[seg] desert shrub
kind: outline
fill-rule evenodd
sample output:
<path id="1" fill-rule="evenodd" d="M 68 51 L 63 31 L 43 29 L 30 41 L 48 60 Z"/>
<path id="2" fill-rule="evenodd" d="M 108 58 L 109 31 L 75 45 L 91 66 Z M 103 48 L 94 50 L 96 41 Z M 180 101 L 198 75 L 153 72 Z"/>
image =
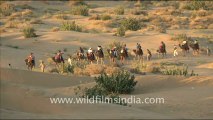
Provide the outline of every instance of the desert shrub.
<path id="1" fill-rule="evenodd" d="M 35 33 L 35 29 L 32 27 L 26 27 L 22 30 L 25 38 L 36 37 L 37 35 Z"/>
<path id="2" fill-rule="evenodd" d="M 99 14 L 94 14 L 96 15 L 92 15 L 89 19 L 90 20 L 100 20 L 101 19 Z"/>
<path id="3" fill-rule="evenodd" d="M 67 63 L 63 63 L 65 64 L 57 64 L 59 65 L 55 68 L 50 70 L 52 70 L 52 72 L 61 73 L 61 74 L 66 73 L 74 73 L 74 66 L 71 66 Z M 49 72 L 50 72 L 50 71 L 49 70 Z"/>
<path id="4" fill-rule="evenodd" d="M 124 13 L 124 7 L 120 6 L 116 7 L 114 10 L 114 14 L 121 15 L 125 14 Z"/>
<path id="5" fill-rule="evenodd" d="M 192 18 L 201 17 L 203 17 L 209 15 L 209 12 L 206 10 L 200 9 L 202 10 L 194 11 L 193 12 L 191 15 Z"/>
<path id="6" fill-rule="evenodd" d="M 126 29 L 124 28 L 126 27 L 121 26 L 118 28 L 117 29 L 116 35 L 119 36 L 125 36 Z"/>
<path id="7" fill-rule="evenodd" d="M 71 12 L 71 14 L 76 15 L 88 16 L 89 15 L 89 11 L 88 7 L 84 5 L 79 5 L 81 6 L 76 6 L 72 7 Z"/>
<path id="8" fill-rule="evenodd" d="M 144 71 L 146 70 L 147 64 L 145 64 L 138 62 L 133 62 L 131 66 L 133 67 L 130 69 L 130 72 L 138 74 L 145 74 Z"/>
<path id="9" fill-rule="evenodd" d="M 111 18 L 111 16 L 107 14 L 98 15 L 100 14 L 94 14 L 96 15 L 92 15 L 89 19 L 90 20 L 110 20 Z"/>
<path id="10" fill-rule="evenodd" d="M 66 31 L 74 31 L 81 32 L 82 30 L 82 28 L 75 23 L 75 21 L 70 22 L 72 23 L 67 22 L 63 22 L 60 28 L 61 30 Z"/>
<path id="11" fill-rule="evenodd" d="M 15 10 L 15 5 L 6 3 L 2 3 L 0 6 L 0 14 L 4 16 L 8 16 L 12 14 Z"/>
<path id="12" fill-rule="evenodd" d="M 107 92 L 107 91 L 100 87 L 100 86 L 97 85 L 91 88 L 86 88 L 83 90 L 83 94 L 82 97 L 85 98 L 94 99 L 92 100 L 100 101 L 102 102 L 115 104 L 122 105 L 126 106 L 127 105 L 126 101 L 125 101 L 121 98 L 117 95 L 119 94 L 111 94 Z"/>
<path id="13" fill-rule="evenodd" d="M 146 16 L 147 15 L 149 14 L 145 11 L 143 11 L 139 9 L 133 9 L 129 12 L 131 12 L 131 14 L 136 15 L 141 15 L 141 14 Z"/>
<path id="14" fill-rule="evenodd" d="M 191 1 L 187 1 L 185 5 L 182 7 L 183 9 L 192 10 L 206 9 L 209 9 L 208 4 L 210 4 L 206 1 L 200 0 L 195 0 Z"/>
<path id="15" fill-rule="evenodd" d="M 84 70 L 85 74 L 86 74 L 91 76 L 92 75 L 98 74 L 102 74 L 104 71 L 104 66 L 96 64 L 89 64 L 89 66 L 88 64 Z"/>
<path id="16" fill-rule="evenodd" d="M 112 43 L 108 44 L 108 48 L 111 49 L 114 47 L 116 47 L 117 50 L 120 51 L 124 45 L 124 43 L 123 42 L 113 41 Z"/>
<path id="17" fill-rule="evenodd" d="M 121 21 L 121 26 L 123 26 L 126 30 L 130 30 L 135 31 L 141 29 L 141 25 L 140 21 L 135 18 L 127 18 L 129 19 L 125 19 Z"/>
<path id="18" fill-rule="evenodd" d="M 4 25 L 6 29 L 7 28 L 17 28 L 18 27 L 18 23 L 15 21 L 10 21 L 8 22 Z"/>
<path id="19" fill-rule="evenodd" d="M 79 87 L 75 88 L 75 94 L 81 97 L 86 98 L 92 99 L 97 101 L 101 101 L 103 102 L 116 104 L 123 105 L 127 105 L 126 102 L 127 101 L 121 100 L 123 99 L 119 97 L 118 94 L 126 94 L 131 93 L 134 89 L 134 88 L 137 83 L 138 82 L 133 80 L 135 79 L 134 75 L 130 75 L 130 73 L 126 71 L 122 71 L 120 72 L 111 74 L 113 75 L 102 74 L 98 77 L 95 77 L 95 81 L 96 83 L 93 87 L 89 88 L 81 89 L 81 87 Z"/>
<path id="20" fill-rule="evenodd" d="M 162 26 L 158 26 L 156 29 L 156 31 L 160 32 L 161 33 L 166 33 L 166 27 Z"/>
<path id="21" fill-rule="evenodd" d="M 133 80 L 136 78 L 128 72 L 126 71 L 121 71 L 121 72 L 113 74 L 110 76 L 106 74 L 102 74 L 101 76 L 95 78 L 96 83 L 108 92 L 110 93 L 114 93 L 127 94 L 133 91 L 134 90 L 134 86 L 135 86 L 137 82 Z"/>
<path id="22" fill-rule="evenodd" d="M 32 17 L 33 15 L 33 11 L 29 9 L 26 9 L 20 13 L 22 13 L 22 16 L 28 17 Z"/>
<path id="23" fill-rule="evenodd" d="M 184 66 L 184 65 L 181 67 L 174 66 L 172 67 L 164 67 L 164 70 L 161 70 L 162 74 L 167 75 L 173 75 L 188 76 L 194 76 L 199 74 L 195 74 L 193 69 L 190 74 L 188 71 L 188 66 Z"/>
<path id="24" fill-rule="evenodd" d="M 117 73 L 121 71 L 121 69 L 119 67 L 107 66 L 104 71 L 104 73 L 109 74 L 107 75 L 112 75 L 113 73 Z"/>
<path id="25" fill-rule="evenodd" d="M 111 16 L 107 14 L 104 14 L 100 16 L 101 20 L 110 20 L 111 18 Z"/>
<path id="26" fill-rule="evenodd" d="M 51 73 L 60 73 L 58 69 L 57 68 L 53 68 L 48 71 Z"/>

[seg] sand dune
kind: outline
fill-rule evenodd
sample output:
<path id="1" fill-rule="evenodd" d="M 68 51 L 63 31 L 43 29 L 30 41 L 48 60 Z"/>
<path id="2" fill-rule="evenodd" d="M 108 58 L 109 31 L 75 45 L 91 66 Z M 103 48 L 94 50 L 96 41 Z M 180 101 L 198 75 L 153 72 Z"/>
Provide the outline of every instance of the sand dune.
<path id="1" fill-rule="evenodd" d="M 65 76 L 61 75 L 35 72 L 33 72 L 22 70 L 1 68 L 1 103 L 2 105 L 1 110 L 1 114 L 2 118 L 100 118 L 127 118 L 131 119 L 142 118 L 194 118 L 196 117 L 207 118 L 211 117 L 211 103 L 212 97 L 211 95 L 213 79 L 212 77 L 192 77 L 185 79 L 181 77 L 163 76 L 165 77 L 157 76 L 147 76 L 137 77 L 138 84 L 135 90 L 132 94 L 138 97 L 153 97 L 159 96 L 166 98 L 166 103 L 162 105 L 131 105 L 131 107 L 128 107 L 111 104 L 63 104 L 51 104 L 48 98 L 51 97 L 58 97 L 62 96 L 67 97 L 71 97 L 75 96 L 73 91 L 75 86 L 93 83 L 93 78 L 88 77 Z M 195 113 L 187 112 L 188 108 Z M 203 104 L 201 105 L 195 106 L 192 104 Z M 202 109 L 202 112 L 201 112 L 197 109 Z M 203 81 L 200 81 L 198 78 L 202 79 Z M 183 117 L 178 117 L 179 114 Z M 204 84 L 199 84 L 201 82 Z"/>

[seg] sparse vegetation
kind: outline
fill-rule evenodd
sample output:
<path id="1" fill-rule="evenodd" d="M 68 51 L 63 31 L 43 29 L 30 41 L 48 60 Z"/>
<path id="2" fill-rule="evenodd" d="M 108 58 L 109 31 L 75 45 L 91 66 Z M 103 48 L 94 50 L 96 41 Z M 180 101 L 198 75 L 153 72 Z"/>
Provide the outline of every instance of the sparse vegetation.
<path id="1" fill-rule="evenodd" d="M 114 14 L 121 15 L 125 14 L 124 13 L 124 7 L 120 6 L 116 7 L 114 10 Z"/>
<path id="2" fill-rule="evenodd" d="M 134 88 L 137 83 L 137 81 L 134 81 L 135 77 L 128 72 L 126 71 L 120 71 L 122 72 L 115 73 L 111 75 L 103 74 L 100 76 L 95 78 L 96 85 L 94 87 L 90 88 L 86 88 L 83 90 L 81 90 L 79 86 L 77 89 L 79 90 L 76 93 L 76 95 L 80 95 L 81 97 L 88 98 L 92 98 L 96 100 L 99 100 L 103 102 L 113 103 L 121 105 L 127 105 L 126 102 L 121 99 L 118 95 L 121 94 L 127 94 L 131 93 L 134 89 Z M 117 101 L 118 99 L 119 101 L 119 102 Z M 95 99 L 98 98 L 100 99 Z M 107 98 L 109 99 L 106 99 Z M 105 101 L 106 100 L 108 101 Z"/>
<path id="3" fill-rule="evenodd" d="M 7 3 L 2 3 L 0 6 L 0 11 L 1 17 L 3 15 L 4 16 L 8 16 L 12 14 L 15 10 L 15 5 Z"/>
<path id="4" fill-rule="evenodd" d="M 213 3 L 207 1 L 199 0 L 194 0 L 192 1 L 187 1 L 187 3 L 182 7 L 183 9 L 192 10 L 207 9 L 212 9 L 212 6 L 210 8 L 208 4 L 211 4 L 212 5 Z"/>
<path id="5" fill-rule="evenodd" d="M 117 27 L 117 31 L 116 35 L 119 36 L 125 36 L 126 29 L 124 28 L 126 27 L 120 26 L 118 29 Z"/>
<path id="6" fill-rule="evenodd" d="M 21 31 L 23 31 L 24 37 L 27 38 L 36 37 L 37 35 L 35 33 L 35 29 L 32 27 L 26 27 Z"/>
<path id="7" fill-rule="evenodd" d="M 66 31 L 73 31 L 82 32 L 82 28 L 75 23 L 75 21 L 70 22 L 72 23 L 67 22 L 63 22 L 60 28 L 61 30 Z"/>
<path id="8" fill-rule="evenodd" d="M 126 30 L 130 30 L 135 31 L 141 29 L 141 25 L 140 21 L 135 18 L 127 18 L 129 19 L 125 19 L 121 21 L 121 26 L 123 26 Z"/>
<path id="9" fill-rule="evenodd" d="M 84 5 L 79 5 L 81 6 L 76 6 L 72 7 L 71 12 L 71 14 L 76 15 L 88 16 L 89 14 L 89 8 L 88 7 Z"/>
<path id="10" fill-rule="evenodd" d="M 174 41 L 179 41 L 179 42 L 191 40 L 192 39 L 185 34 L 179 34 L 174 36 L 170 39 Z"/>

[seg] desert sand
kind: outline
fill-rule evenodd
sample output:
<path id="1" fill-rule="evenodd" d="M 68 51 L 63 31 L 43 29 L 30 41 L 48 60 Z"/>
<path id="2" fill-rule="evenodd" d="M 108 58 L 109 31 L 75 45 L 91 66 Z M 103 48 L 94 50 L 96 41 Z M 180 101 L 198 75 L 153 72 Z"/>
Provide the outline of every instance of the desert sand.
<path id="1" fill-rule="evenodd" d="M 119 5 L 133 5 L 126 1 L 111 1 L 107 2 L 101 1 L 92 1 L 87 3 L 94 7 L 90 9 L 96 12 L 90 12 L 90 16 L 68 15 L 68 21 L 74 20 L 89 32 L 63 31 L 59 31 L 55 32 L 51 30 L 54 27 L 58 27 L 64 20 L 49 17 L 45 18 L 44 9 L 57 9 L 61 11 L 69 10 L 69 6 L 59 1 L 47 1 L 47 3 L 39 1 L 14 1 L 10 3 L 17 5 L 26 4 L 34 7 L 33 11 L 44 24 L 34 24 L 38 37 L 30 38 L 25 38 L 20 30 L 23 27 L 8 28 L 1 24 L 1 28 L 5 30 L 1 32 L 0 60 L 1 86 L 1 106 L 0 113 L 1 119 L 24 119 L 35 118 L 40 119 L 45 118 L 54 119 L 52 118 L 85 119 L 108 119 L 112 118 L 123 119 L 212 119 L 213 117 L 213 59 L 213 55 L 207 56 L 205 51 L 196 56 L 192 56 L 192 49 L 186 57 L 182 56 L 180 48 L 178 50 L 180 55 L 173 58 L 173 45 L 179 43 L 176 41 L 171 41 L 172 34 L 187 34 L 188 36 L 200 38 L 199 41 L 201 48 L 205 49 L 207 45 L 213 51 L 212 37 L 213 29 L 168 29 L 166 33 L 160 33 L 156 31 L 150 31 L 145 28 L 137 31 L 127 31 L 125 37 L 114 36 L 114 28 L 111 28 L 106 25 L 108 21 L 88 20 L 92 14 L 109 12 L 110 10 Z M 91 47 L 95 48 L 101 44 L 105 50 L 108 44 L 114 41 L 124 42 L 130 50 L 135 49 L 136 43 L 140 43 L 144 51 L 149 48 L 153 53 L 153 57 L 151 61 L 144 61 L 148 64 L 153 63 L 169 62 L 176 63 L 183 63 L 189 65 L 189 70 L 193 70 L 199 76 L 175 76 L 150 73 L 146 73 L 146 75 L 135 74 L 137 84 L 134 91 L 129 95 L 120 95 L 126 97 L 133 95 L 141 98 L 150 97 L 161 97 L 165 98 L 165 104 L 135 104 L 124 106 L 113 104 L 50 104 L 49 97 L 76 97 L 74 89 L 79 86 L 92 86 L 95 82 L 92 76 L 81 76 L 70 74 L 58 74 L 46 72 L 42 73 L 38 67 L 40 59 L 48 63 L 48 58 L 53 56 L 57 50 L 67 49 L 64 55 L 66 60 L 70 54 L 74 54 L 80 46 L 87 48 Z M 36 69 L 32 71 L 27 70 L 24 60 L 32 51 L 36 57 Z M 162 40 L 166 43 L 168 53 L 166 58 L 158 58 L 156 50 Z M 7 24 L 9 16 L 1 17 L 1 23 Z M 147 11 L 153 12 L 156 9 L 164 9 L 164 7 L 157 7 Z M 131 65 L 126 63 L 123 67 L 128 69 Z M 206 40 L 206 36 L 210 37 L 211 44 Z M 125 13 L 123 17 L 132 15 Z M 12 69 L 7 65 L 11 63 Z M 47 65 L 47 70 L 52 68 Z M 107 57 L 105 61 L 110 61 Z M 96 32 L 90 32 L 96 29 Z"/>

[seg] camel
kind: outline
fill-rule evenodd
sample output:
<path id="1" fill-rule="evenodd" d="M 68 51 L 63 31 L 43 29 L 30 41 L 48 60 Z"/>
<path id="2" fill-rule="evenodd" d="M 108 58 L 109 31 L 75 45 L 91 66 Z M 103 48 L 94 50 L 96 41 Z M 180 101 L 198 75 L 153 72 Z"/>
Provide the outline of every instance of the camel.
<path id="1" fill-rule="evenodd" d="M 95 57 L 94 53 L 88 53 L 87 51 L 86 55 L 87 53 L 87 58 L 90 63 L 93 64 L 94 59 L 95 61 Z"/>
<path id="2" fill-rule="evenodd" d="M 181 49 L 184 57 L 186 54 L 187 53 L 189 53 L 189 47 L 187 43 L 182 45 L 180 43 L 179 46 Z"/>
<path id="3" fill-rule="evenodd" d="M 120 60 L 123 65 L 125 61 L 128 56 L 128 53 L 126 49 L 124 48 L 122 48 L 119 54 L 120 56 Z"/>
<path id="4" fill-rule="evenodd" d="M 97 64 L 99 64 L 99 60 L 101 64 L 104 64 L 104 54 L 102 50 L 102 49 L 95 51 L 96 61 L 97 59 Z"/>
<path id="5" fill-rule="evenodd" d="M 116 62 L 116 59 L 117 55 L 116 55 L 114 50 L 107 49 L 108 55 L 109 53 L 110 61 L 110 62 L 114 62 L 112 63 Z"/>
<path id="6" fill-rule="evenodd" d="M 137 60 L 137 57 L 139 61 L 140 60 L 142 59 L 143 61 L 143 50 L 141 48 L 137 50 L 135 49 L 133 49 L 133 51 Z"/>
<path id="7" fill-rule="evenodd" d="M 30 61 L 27 60 L 29 59 L 25 59 L 25 62 L 29 71 L 30 69 L 32 72 L 33 67 L 35 67 L 35 62 L 34 64 L 32 60 Z"/>

